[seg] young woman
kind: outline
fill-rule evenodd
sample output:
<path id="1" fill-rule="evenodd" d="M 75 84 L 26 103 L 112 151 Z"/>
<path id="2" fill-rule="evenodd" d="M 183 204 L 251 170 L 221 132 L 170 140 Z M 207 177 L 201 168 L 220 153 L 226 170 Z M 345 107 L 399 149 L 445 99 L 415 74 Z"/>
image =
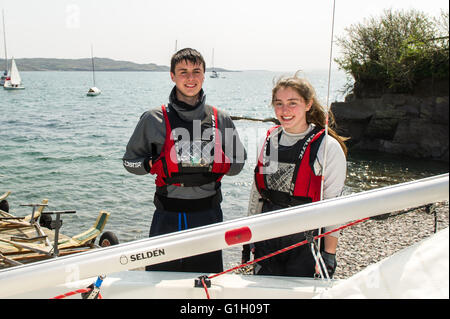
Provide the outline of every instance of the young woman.
<path id="1" fill-rule="evenodd" d="M 260 151 L 249 203 L 249 214 L 261 213 L 321 200 L 321 180 L 324 175 L 323 200 L 341 195 L 346 176 L 346 152 L 345 139 L 329 128 L 325 137 L 326 110 L 318 101 L 315 91 L 307 80 L 294 76 L 280 79 L 272 90 L 272 104 L 275 114 L 281 125 L 269 129 Z M 255 269 L 255 275 L 271 275 L 313 277 L 318 270 L 309 245 L 304 245 L 257 263 Z M 304 240 L 307 232 L 294 234 L 251 244 L 255 259 Z M 335 233 L 325 237 L 321 245 L 321 253 L 330 276 L 334 273 L 336 266 L 335 254 L 339 235 Z M 333 115 L 329 112 L 330 123 L 333 124 Z M 323 170 L 325 151 L 326 147 L 326 165 Z M 315 236 L 319 230 L 313 230 Z M 243 255 L 243 261 L 249 258 Z"/>

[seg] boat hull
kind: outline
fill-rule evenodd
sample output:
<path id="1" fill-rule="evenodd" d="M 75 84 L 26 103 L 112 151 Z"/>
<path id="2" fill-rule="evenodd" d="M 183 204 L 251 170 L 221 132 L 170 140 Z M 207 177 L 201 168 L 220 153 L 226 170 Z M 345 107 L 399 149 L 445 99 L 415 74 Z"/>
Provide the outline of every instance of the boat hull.
<path id="1" fill-rule="evenodd" d="M 12 269 L 0 270 L 0 298 L 58 285 L 62 283 L 103 274 L 111 274 L 119 272 L 226 248 L 233 246 L 282 236 L 320 227 L 345 223 L 350 221 L 445 200 L 449 199 L 449 174 L 434 177 L 337 198 L 259 215 L 163 235 L 78 254 L 16 267 Z M 240 235 L 250 233 L 252 238 Z M 231 238 L 236 240 L 226 241 Z"/>
<path id="2" fill-rule="evenodd" d="M 87 93 L 87 96 L 96 96 L 101 94 L 101 90 L 95 87 L 92 87 L 92 89 L 91 87 Z"/>
<path id="3" fill-rule="evenodd" d="M 7 86 L 2 87 L 6 90 L 23 90 L 26 88 L 22 86 L 17 87 Z"/>
<path id="4" fill-rule="evenodd" d="M 449 257 L 448 249 L 449 229 L 446 229 L 375 264 L 347 279 L 333 280 L 329 281 L 310 278 L 275 276 L 257 276 L 237 274 L 224 274 L 211 279 L 211 286 L 207 289 L 208 295 L 203 287 L 194 287 L 195 280 L 205 273 L 199 273 L 155 271 L 124 271 L 108 275 L 103 281 L 99 291 L 104 299 L 207 299 L 243 299 L 341 299 L 345 298 L 360 299 L 449 299 L 448 281 Z M 87 287 L 96 281 L 96 277 L 72 282 L 76 266 L 71 266 L 65 270 L 69 273 L 65 284 L 8 296 L 7 298 L 34 299 L 38 298 L 45 299 L 51 298 Z M 65 298 L 78 299 L 82 297 L 78 294 Z"/>
<path id="5" fill-rule="evenodd" d="M 100 291 L 104 299 L 207 299 L 204 287 L 194 287 L 195 279 L 204 274 L 200 273 L 172 272 L 125 271 L 109 275 L 103 280 Z M 212 280 L 211 286 L 208 290 L 209 298 L 215 299 L 310 299 L 325 291 L 329 284 L 323 281 L 310 278 L 241 275 L 225 274 Z M 79 289 L 85 288 L 96 281 L 96 276 L 88 279 L 17 295 L 7 298 L 36 298 L 49 299 Z M 80 294 L 69 297 L 73 299 L 81 299 Z"/>

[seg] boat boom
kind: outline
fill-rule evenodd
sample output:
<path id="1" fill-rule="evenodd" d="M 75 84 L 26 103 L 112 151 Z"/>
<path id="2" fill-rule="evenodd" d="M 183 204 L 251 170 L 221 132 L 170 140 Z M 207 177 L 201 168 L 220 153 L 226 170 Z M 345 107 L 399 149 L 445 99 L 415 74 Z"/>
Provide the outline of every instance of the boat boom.
<path id="1" fill-rule="evenodd" d="M 346 223 L 351 221 L 446 200 L 449 198 L 449 173 L 442 175 L 336 198 L 314 203 L 220 223 L 108 247 L 6 269 L 0 271 L 0 298 L 65 283 L 70 288 L 70 283 L 78 280 L 136 268 L 222 249 L 251 242 L 254 242 L 326 226 Z"/>

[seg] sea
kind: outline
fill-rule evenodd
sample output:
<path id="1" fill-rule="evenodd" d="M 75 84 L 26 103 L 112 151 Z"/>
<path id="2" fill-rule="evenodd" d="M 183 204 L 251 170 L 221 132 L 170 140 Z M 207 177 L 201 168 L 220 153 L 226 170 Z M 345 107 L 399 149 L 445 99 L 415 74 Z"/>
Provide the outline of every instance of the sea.
<path id="1" fill-rule="evenodd" d="M 7 191 L 12 192 L 8 199 L 11 212 L 18 216 L 25 216 L 32 211 L 20 204 L 40 203 L 44 198 L 49 199 L 49 210 L 76 210 L 76 214 L 64 215 L 61 233 L 72 236 L 85 230 L 92 226 L 100 210 L 106 210 L 111 214 L 104 231 L 113 231 L 122 243 L 147 238 L 153 213 L 154 175 L 139 176 L 128 173 L 122 165 L 122 158 L 128 141 L 142 113 L 167 102 L 169 93 L 173 86 L 168 72 L 96 72 L 96 86 L 102 90 L 102 94 L 94 97 L 85 96 L 93 81 L 91 72 L 20 72 L 25 90 L 15 91 L 0 90 L 0 195 Z M 206 74 L 204 88 L 208 103 L 224 110 L 231 115 L 262 119 L 274 117 L 270 104 L 272 87 L 275 80 L 288 73 L 261 71 L 244 71 L 240 72 L 222 72 L 219 78 L 212 79 Z M 344 195 L 414 180 L 448 172 L 448 163 L 402 157 L 377 153 L 358 153 L 349 151 L 348 168 Z M 256 159 L 256 146 L 272 123 L 243 120 L 236 120 L 235 124 L 248 153 L 248 161 L 239 175 L 230 177 L 225 176 L 222 181 L 223 202 L 222 207 L 225 221 L 247 216 L 248 201 Z M 301 75 L 308 78 L 315 88 L 322 103 L 345 100 L 344 92 L 347 76 L 338 70 L 332 72 L 328 91 L 328 70 L 303 71 Z M 224 262 L 225 268 L 240 262 L 240 247 L 224 250 Z"/>

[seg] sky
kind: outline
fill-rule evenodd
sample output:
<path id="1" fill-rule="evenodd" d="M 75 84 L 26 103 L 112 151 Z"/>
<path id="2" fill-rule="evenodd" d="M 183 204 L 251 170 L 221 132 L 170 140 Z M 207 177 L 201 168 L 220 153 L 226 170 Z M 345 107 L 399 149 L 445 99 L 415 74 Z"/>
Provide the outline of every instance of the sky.
<path id="1" fill-rule="evenodd" d="M 284 71 L 328 69 L 330 54 L 333 0 L 197 0 L 193 1 L 177 0 L 17 0 L 10 1 L 0 0 L 0 6 L 4 11 L 7 49 L 8 57 L 23 58 L 90 58 L 92 43 L 95 56 L 142 63 L 154 63 L 168 66 L 175 48 L 191 47 L 200 51 L 204 57 L 208 68 L 212 63 L 212 52 L 214 48 L 214 66 L 234 70 L 259 70 Z M 442 10 L 449 11 L 448 0 L 336 0 L 334 32 L 335 37 L 344 35 L 345 28 L 353 24 L 363 22 L 365 18 L 381 15 L 384 9 L 415 9 L 437 17 Z M 0 57 L 4 58 L 3 37 L 0 37 Z M 333 59 L 339 55 L 339 47 L 333 45 Z"/>

